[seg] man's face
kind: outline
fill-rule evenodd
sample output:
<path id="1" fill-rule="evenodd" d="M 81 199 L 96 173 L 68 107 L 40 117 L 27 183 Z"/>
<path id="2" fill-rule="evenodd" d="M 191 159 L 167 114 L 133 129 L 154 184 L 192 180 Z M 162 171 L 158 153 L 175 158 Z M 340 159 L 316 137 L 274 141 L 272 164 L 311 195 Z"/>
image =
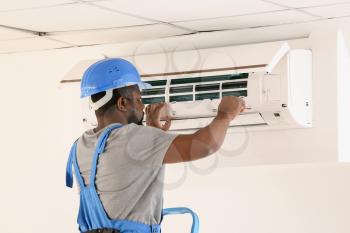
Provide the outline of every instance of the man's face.
<path id="1" fill-rule="evenodd" d="M 133 89 L 131 93 L 128 97 L 128 101 L 130 104 L 130 109 L 128 117 L 128 123 L 134 123 L 139 125 L 143 125 L 142 120 L 143 122 L 144 111 L 144 107 L 145 107 L 142 101 L 141 94 L 141 93 L 138 87 L 136 85 L 135 89 Z"/>

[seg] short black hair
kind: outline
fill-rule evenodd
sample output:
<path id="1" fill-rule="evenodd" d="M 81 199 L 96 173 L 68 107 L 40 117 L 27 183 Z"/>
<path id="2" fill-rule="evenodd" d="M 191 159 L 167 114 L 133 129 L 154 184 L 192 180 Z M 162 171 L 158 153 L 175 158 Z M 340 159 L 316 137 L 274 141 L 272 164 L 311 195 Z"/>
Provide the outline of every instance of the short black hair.
<path id="1" fill-rule="evenodd" d="M 97 116 L 101 116 L 107 113 L 107 112 L 115 110 L 116 104 L 119 98 L 122 97 L 126 97 L 130 96 L 131 92 L 134 90 L 134 86 L 127 86 L 125 87 L 120 88 L 116 89 L 113 89 L 113 95 L 111 99 L 104 105 L 97 110 L 96 109 L 95 113 Z M 91 98 L 92 102 L 96 102 L 102 98 L 106 95 L 106 92 L 105 91 L 92 95 Z"/>

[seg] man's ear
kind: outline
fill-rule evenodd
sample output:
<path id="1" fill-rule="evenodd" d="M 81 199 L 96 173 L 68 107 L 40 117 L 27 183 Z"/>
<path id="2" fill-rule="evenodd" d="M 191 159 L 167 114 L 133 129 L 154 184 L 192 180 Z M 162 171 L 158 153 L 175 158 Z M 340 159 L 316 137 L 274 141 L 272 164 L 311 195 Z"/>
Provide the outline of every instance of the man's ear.
<path id="1" fill-rule="evenodd" d="M 118 98 L 116 105 L 117 105 L 117 109 L 120 111 L 125 112 L 127 111 L 126 105 L 127 99 L 123 97 L 119 97 L 121 98 Z"/>

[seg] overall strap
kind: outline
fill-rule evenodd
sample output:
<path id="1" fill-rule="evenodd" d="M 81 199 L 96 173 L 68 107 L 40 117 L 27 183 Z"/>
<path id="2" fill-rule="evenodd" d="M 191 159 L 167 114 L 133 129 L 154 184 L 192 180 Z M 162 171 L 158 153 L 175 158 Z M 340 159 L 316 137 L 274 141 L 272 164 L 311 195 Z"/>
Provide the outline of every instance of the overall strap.
<path id="1" fill-rule="evenodd" d="M 103 131 L 99 137 L 96 147 L 93 157 L 91 170 L 90 179 L 90 186 L 95 186 L 95 180 L 97 167 L 97 163 L 99 156 L 99 155 L 103 153 L 106 145 L 107 140 L 110 134 L 114 129 L 122 127 L 124 125 L 118 124 L 114 124 Z"/>
<path id="2" fill-rule="evenodd" d="M 71 148 L 67 164 L 66 171 L 66 186 L 72 188 L 73 186 L 73 177 L 72 166 L 74 166 L 74 170 L 79 184 L 80 188 L 84 187 L 84 183 L 82 178 L 80 172 L 77 162 L 76 152 L 77 148 L 77 141 L 79 140 L 76 140 L 73 144 Z"/>

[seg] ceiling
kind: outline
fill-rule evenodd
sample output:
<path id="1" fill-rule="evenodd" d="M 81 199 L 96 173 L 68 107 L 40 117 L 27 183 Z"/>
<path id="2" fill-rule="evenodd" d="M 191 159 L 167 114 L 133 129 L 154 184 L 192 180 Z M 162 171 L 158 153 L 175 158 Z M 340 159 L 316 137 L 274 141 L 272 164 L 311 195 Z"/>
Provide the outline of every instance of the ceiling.
<path id="1" fill-rule="evenodd" d="M 0 54 L 62 48 L 126 42 L 160 38 L 166 38 L 184 35 L 196 35 L 216 31 L 236 31 L 248 29 L 279 27 L 286 25 L 296 25 L 336 18 L 350 17 L 350 0 L 216 0 L 179 0 L 175 1 L 157 0 L 139 1 L 133 0 L 2 0 L 0 7 Z"/>

